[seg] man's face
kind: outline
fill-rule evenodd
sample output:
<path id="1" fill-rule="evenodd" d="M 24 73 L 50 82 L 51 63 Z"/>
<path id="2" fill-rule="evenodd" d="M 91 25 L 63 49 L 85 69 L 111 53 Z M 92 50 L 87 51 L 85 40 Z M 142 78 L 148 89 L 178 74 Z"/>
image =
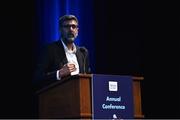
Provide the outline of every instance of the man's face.
<path id="1" fill-rule="evenodd" d="M 62 26 L 61 29 L 61 34 L 63 39 L 68 41 L 65 42 L 70 42 L 70 43 L 74 42 L 75 39 L 78 35 L 78 26 L 76 21 L 74 20 L 67 20 L 69 21 L 64 21 Z"/>

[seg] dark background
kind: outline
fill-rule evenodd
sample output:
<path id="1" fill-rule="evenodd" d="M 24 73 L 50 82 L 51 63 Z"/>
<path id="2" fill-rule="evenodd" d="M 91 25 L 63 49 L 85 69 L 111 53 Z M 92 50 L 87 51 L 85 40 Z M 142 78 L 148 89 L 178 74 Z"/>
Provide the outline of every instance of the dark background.
<path id="1" fill-rule="evenodd" d="M 99 74 L 116 74 L 140 76 L 144 76 L 144 80 L 142 83 L 142 90 L 143 112 L 146 118 L 180 118 L 180 108 L 179 89 L 180 85 L 179 46 L 179 21 L 179 14 L 176 14 L 178 10 L 175 3 L 156 2 L 128 1 L 117 1 L 99 0 L 94 2 L 94 14 L 95 22 L 94 26 L 95 38 L 95 63 L 96 65 L 95 72 Z M 33 86 L 31 82 L 35 62 L 34 55 L 36 51 L 37 44 L 36 43 L 36 18 L 35 14 L 36 12 L 34 8 L 35 4 L 33 0 L 25 1 L 15 1 L 1 2 L 0 6 L 1 22 L 1 38 L 1 81 L 0 114 L 0 118 L 33 118 L 35 115 L 35 109 L 32 96 L 33 94 Z"/>

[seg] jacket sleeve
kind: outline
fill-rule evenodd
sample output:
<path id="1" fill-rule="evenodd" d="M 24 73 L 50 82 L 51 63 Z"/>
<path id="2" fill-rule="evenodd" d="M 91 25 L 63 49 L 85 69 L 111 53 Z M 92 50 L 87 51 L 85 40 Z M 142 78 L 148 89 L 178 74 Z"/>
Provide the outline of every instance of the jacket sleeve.
<path id="1" fill-rule="evenodd" d="M 89 57 L 89 53 L 87 49 L 86 56 L 85 62 L 86 61 L 85 67 L 86 65 L 85 70 L 87 74 L 91 74 L 90 62 Z"/>
<path id="2" fill-rule="evenodd" d="M 43 50 L 40 55 L 38 59 L 37 65 L 34 73 L 33 80 L 34 85 L 39 88 L 40 87 L 44 86 L 51 83 L 52 82 L 56 80 L 56 72 L 58 71 L 51 69 L 51 67 L 53 63 L 53 57 L 51 49 L 47 46 L 48 47 L 43 48 Z"/>

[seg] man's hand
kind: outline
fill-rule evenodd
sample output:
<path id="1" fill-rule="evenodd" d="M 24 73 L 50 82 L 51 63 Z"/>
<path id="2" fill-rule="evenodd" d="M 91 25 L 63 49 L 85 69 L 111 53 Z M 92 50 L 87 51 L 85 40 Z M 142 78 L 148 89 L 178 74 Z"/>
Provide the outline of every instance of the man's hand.
<path id="1" fill-rule="evenodd" d="M 68 63 L 64 65 L 59 71 L 59 76 L 62 77 L 66 76 L 72 74 L 70 73 L 76 70 L 75 64 L 71 63 Z"/>

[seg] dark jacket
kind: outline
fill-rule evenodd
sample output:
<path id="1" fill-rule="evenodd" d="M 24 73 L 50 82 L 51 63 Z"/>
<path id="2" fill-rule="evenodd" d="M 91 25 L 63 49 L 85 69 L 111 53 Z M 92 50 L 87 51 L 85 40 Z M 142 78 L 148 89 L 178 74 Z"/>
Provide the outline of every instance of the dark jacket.
<path id="1" fill-rule="evenodd" d="M 35 69 L 34 82 L 36 84 L 48 84 L 56 80 L 56 74 L 57 70 L 58 70 L 63 67 L 63 65 L 67 63 L 67 59 L 65 53 L 62 42 L 60 40 L 55 42 L 54 42 L 48 45 L 44 50 L 40 58 L 40 60 L 38 63 L 36 71 Z M 76 46 L 77 49 L 76 54 L 79 66 L 79 72 L 82 73 L 90 73 L 89 62 L 88 52 L 86 48 L 82 47 L 80 47 Z"/>

